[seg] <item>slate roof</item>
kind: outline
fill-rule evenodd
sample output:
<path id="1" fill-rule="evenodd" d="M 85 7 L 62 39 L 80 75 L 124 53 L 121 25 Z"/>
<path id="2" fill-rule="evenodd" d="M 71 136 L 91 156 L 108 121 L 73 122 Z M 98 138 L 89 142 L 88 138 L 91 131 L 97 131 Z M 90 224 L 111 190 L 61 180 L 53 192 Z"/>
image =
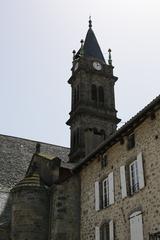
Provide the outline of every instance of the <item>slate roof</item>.
<path id="1" fill-rule="evenodd" d="M 86 38 L 84 44 L 84 56 L 87 57 L 91 57 L 101 61 L 104 63 L 105 63 L 105 60 L 99 45 L 95 35 L 91 27 L 90 27 L 87 33 Z"/>
<path id="2" fill-rule="evenodd" d="M 30 163 L 32 156 L 35 152 L 37 142 L 32 140 L 23 139 L 21 138 L 3 135 L 0 135 L 0 191 L 5 189 L 6 191 L 11 188 L 21 180 L 23 179 Z M 69 148 L 54 145 L 45 143 L 40 143 L 41 147 L 41 151 L 50 155 L 59 157 L 63 162 L 63 164 L 67 166 L 68 157 L 69 152 Z"/>
<path id="3" fill-rule="evenodd" d="M 155 113 L 153 112 L 160 108 L 160 95 L 154 99 L 133 117 L 127 122 L 119 129 L 105 141 L 102 143 L 93 151 L 87 156 L 76 164 L 74 170 L 78 170 L 80 168 L 89 161 L 93 159 L 96 155 L 97 154 L 103 152 L 121 139 L 126 134 L 128 130 L 133 129 L 136 127 L 149 116 L 147 115 Z"/>
<path id="4" fill-rule="evenodd" d="M 10 221 L 11 207 L 11 202 L 9 193 L 10 189 L 18 183 L 19 185 L 23 183 L 24 184 L 28 183 L 33 184 L 38 184 L 38 179 L 25 179 L 25 175 L 30 164 L 32 157 L 35 152 L 37 143 L 36 141 L 9 136 L 4 135 L 0 135 L 0 233 L 2 230 L 2 226 Z M 41 149 L 47 156 L 55 156 L 59 157 L 63 161 L 61 165 L 68 168 L 72 168 L 72 164 L 66 162 L 68 161 L 69 148 L 54 145 L 45 143 L 40 143 Z"/>

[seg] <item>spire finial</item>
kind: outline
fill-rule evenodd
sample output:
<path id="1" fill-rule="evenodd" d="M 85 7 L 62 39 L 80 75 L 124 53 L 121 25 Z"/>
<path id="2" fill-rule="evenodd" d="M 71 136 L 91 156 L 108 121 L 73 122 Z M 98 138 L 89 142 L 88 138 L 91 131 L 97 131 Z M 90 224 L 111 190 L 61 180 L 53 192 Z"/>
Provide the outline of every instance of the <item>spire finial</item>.
<path id="1" fill-rule="evenodd" d="M 89 16 L 89 28 L 92 28 L 92 23 L 91 16 Z"/>
<path id="2" fill-rule="evenodd" d="M 83 39 L 79 42 L 81 43 L 80 54 L 82 57 L 84 54 L 84 40 Z"/>
<path id="3" fill-rule="evenodd" d="M 76 51 L 74 50 L 72 51 L 73 55 L 73 61 L 75 59 Z"/>
<path id="4" fill-rule="evenodd" d="M 112 65 L 112 59 L 111 54 L 112 50 L 110 49 L 108 49 L 109 56 L 108 63 L 110 65 Z"/>

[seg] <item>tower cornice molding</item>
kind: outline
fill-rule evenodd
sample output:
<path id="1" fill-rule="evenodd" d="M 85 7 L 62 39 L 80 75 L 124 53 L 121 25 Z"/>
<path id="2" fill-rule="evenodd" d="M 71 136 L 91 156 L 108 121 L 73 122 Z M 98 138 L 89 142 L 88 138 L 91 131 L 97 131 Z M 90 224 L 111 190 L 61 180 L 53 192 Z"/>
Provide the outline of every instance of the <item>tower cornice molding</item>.
<path id="1" fill-rule="evenodd" d="M 113 66 L 109 65 L 103 63 L 102 65 L 102 69 L 98 71 L 95 68 L 94 70 L 93 63 L 96 61 L 94 60 L 83 59 L 76 62 L 77 63 L 79 63 L 78 67 L 75 71 L 74 68 L 75 64 L 73 66 L 71 70 L 72 72 L 72 76 L 69 78 L 68 83 L 71 84 L 75 81 L 79 73 L 84 73 L 94 75 L 101 76 L 107 79 L 105 80 L 108 80 L 109 79 L 115 82 L 118 80 L 118 77 L 114 76 L 113 73 Z"/>
<path id="2" fill-rule="evenodd" d="M 106 110 L 102 112 L 99 111 L 99 112 L 95 109 L 88 109 L 88 107 L 82 106 L 78 108 L 76 109 L 78 110 L 73 111 L 70 113 L 70 117 L 68 121 L 65 123 L 70 126 L 71 126 L 72 123 L 76 121 L 76 119 L 78 119 L 81 115 L 81 117 L 88 116 L 103 120 L 106 120 L 117 124 L 122 120 L 120 119 L 119 119 L 115 116 L 117 111 L 116 110 L 115 108 L 113 113 L 113 109 L 112 112 L 112 114 L 110 113 L 109 112 L 112 110 L 108 109 L 108 112 Z"/>

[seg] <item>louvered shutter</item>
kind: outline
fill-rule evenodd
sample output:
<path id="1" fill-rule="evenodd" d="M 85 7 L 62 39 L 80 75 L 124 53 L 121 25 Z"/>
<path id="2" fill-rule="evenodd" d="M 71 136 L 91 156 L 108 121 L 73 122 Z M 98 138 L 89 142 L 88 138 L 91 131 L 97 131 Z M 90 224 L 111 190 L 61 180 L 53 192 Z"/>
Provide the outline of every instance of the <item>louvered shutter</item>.
<path id="1" fill-rule="evenodd" d="M 109 205 L 113 204 L 114 202 L 114 185 L 113 172 L 112 172 L 108 175 L 109 187 Z"/>
<path id="2" fill-rule="evenodd" d="M 122 199 L 126 197 L 127 195 L 126 181 L 125 166 L 121 166 L 120 169 L 120 173 L 121 187 Z"/>
<path id="3" fill-rule="evenodd" d="M 95 209 L 96 211 L 100 210 L 100 190 L 99 183 L 97 180 L 95 183 Z"/>
<path id="4" fill-rule="evenodd" d="M 95 228 L 95 240 L 100 240 L 100 229 L 97 225 Z"/>
<path id="5" fill-rule="evenodd" d="M 142 153 L 139 153 L 137 157 L 138 172 L 139 186 L 140 190 L 141 189 L 143 188 L 145 184 L 144 183 L 144 175 L 143 166 Z"/>
<path id="6" fill-rule="evenodd" d="M 112 220 L 109 222 L 109 240 L 114 240 L 114 224 Z"/>

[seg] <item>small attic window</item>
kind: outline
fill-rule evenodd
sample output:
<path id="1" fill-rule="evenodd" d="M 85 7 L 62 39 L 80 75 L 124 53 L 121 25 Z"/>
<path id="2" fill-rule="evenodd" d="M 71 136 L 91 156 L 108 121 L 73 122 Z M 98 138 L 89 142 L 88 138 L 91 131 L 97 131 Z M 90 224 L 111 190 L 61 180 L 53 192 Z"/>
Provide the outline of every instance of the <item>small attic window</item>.
<path id="1" fill-rule="evenodd" d="M 102 169 L 107 166 L 107 155 L 106 154 L 102 154 L 100 159 L 101 161 L 100 160 L 101 164 L 101 167 Z"/>
<path id="2" fill-rule="evenodd" d="M 135 147 L 135 136 L 136 135 L 132 134 L 128 136 L 127 143 L 127 149 L 129 150 Z"/>

